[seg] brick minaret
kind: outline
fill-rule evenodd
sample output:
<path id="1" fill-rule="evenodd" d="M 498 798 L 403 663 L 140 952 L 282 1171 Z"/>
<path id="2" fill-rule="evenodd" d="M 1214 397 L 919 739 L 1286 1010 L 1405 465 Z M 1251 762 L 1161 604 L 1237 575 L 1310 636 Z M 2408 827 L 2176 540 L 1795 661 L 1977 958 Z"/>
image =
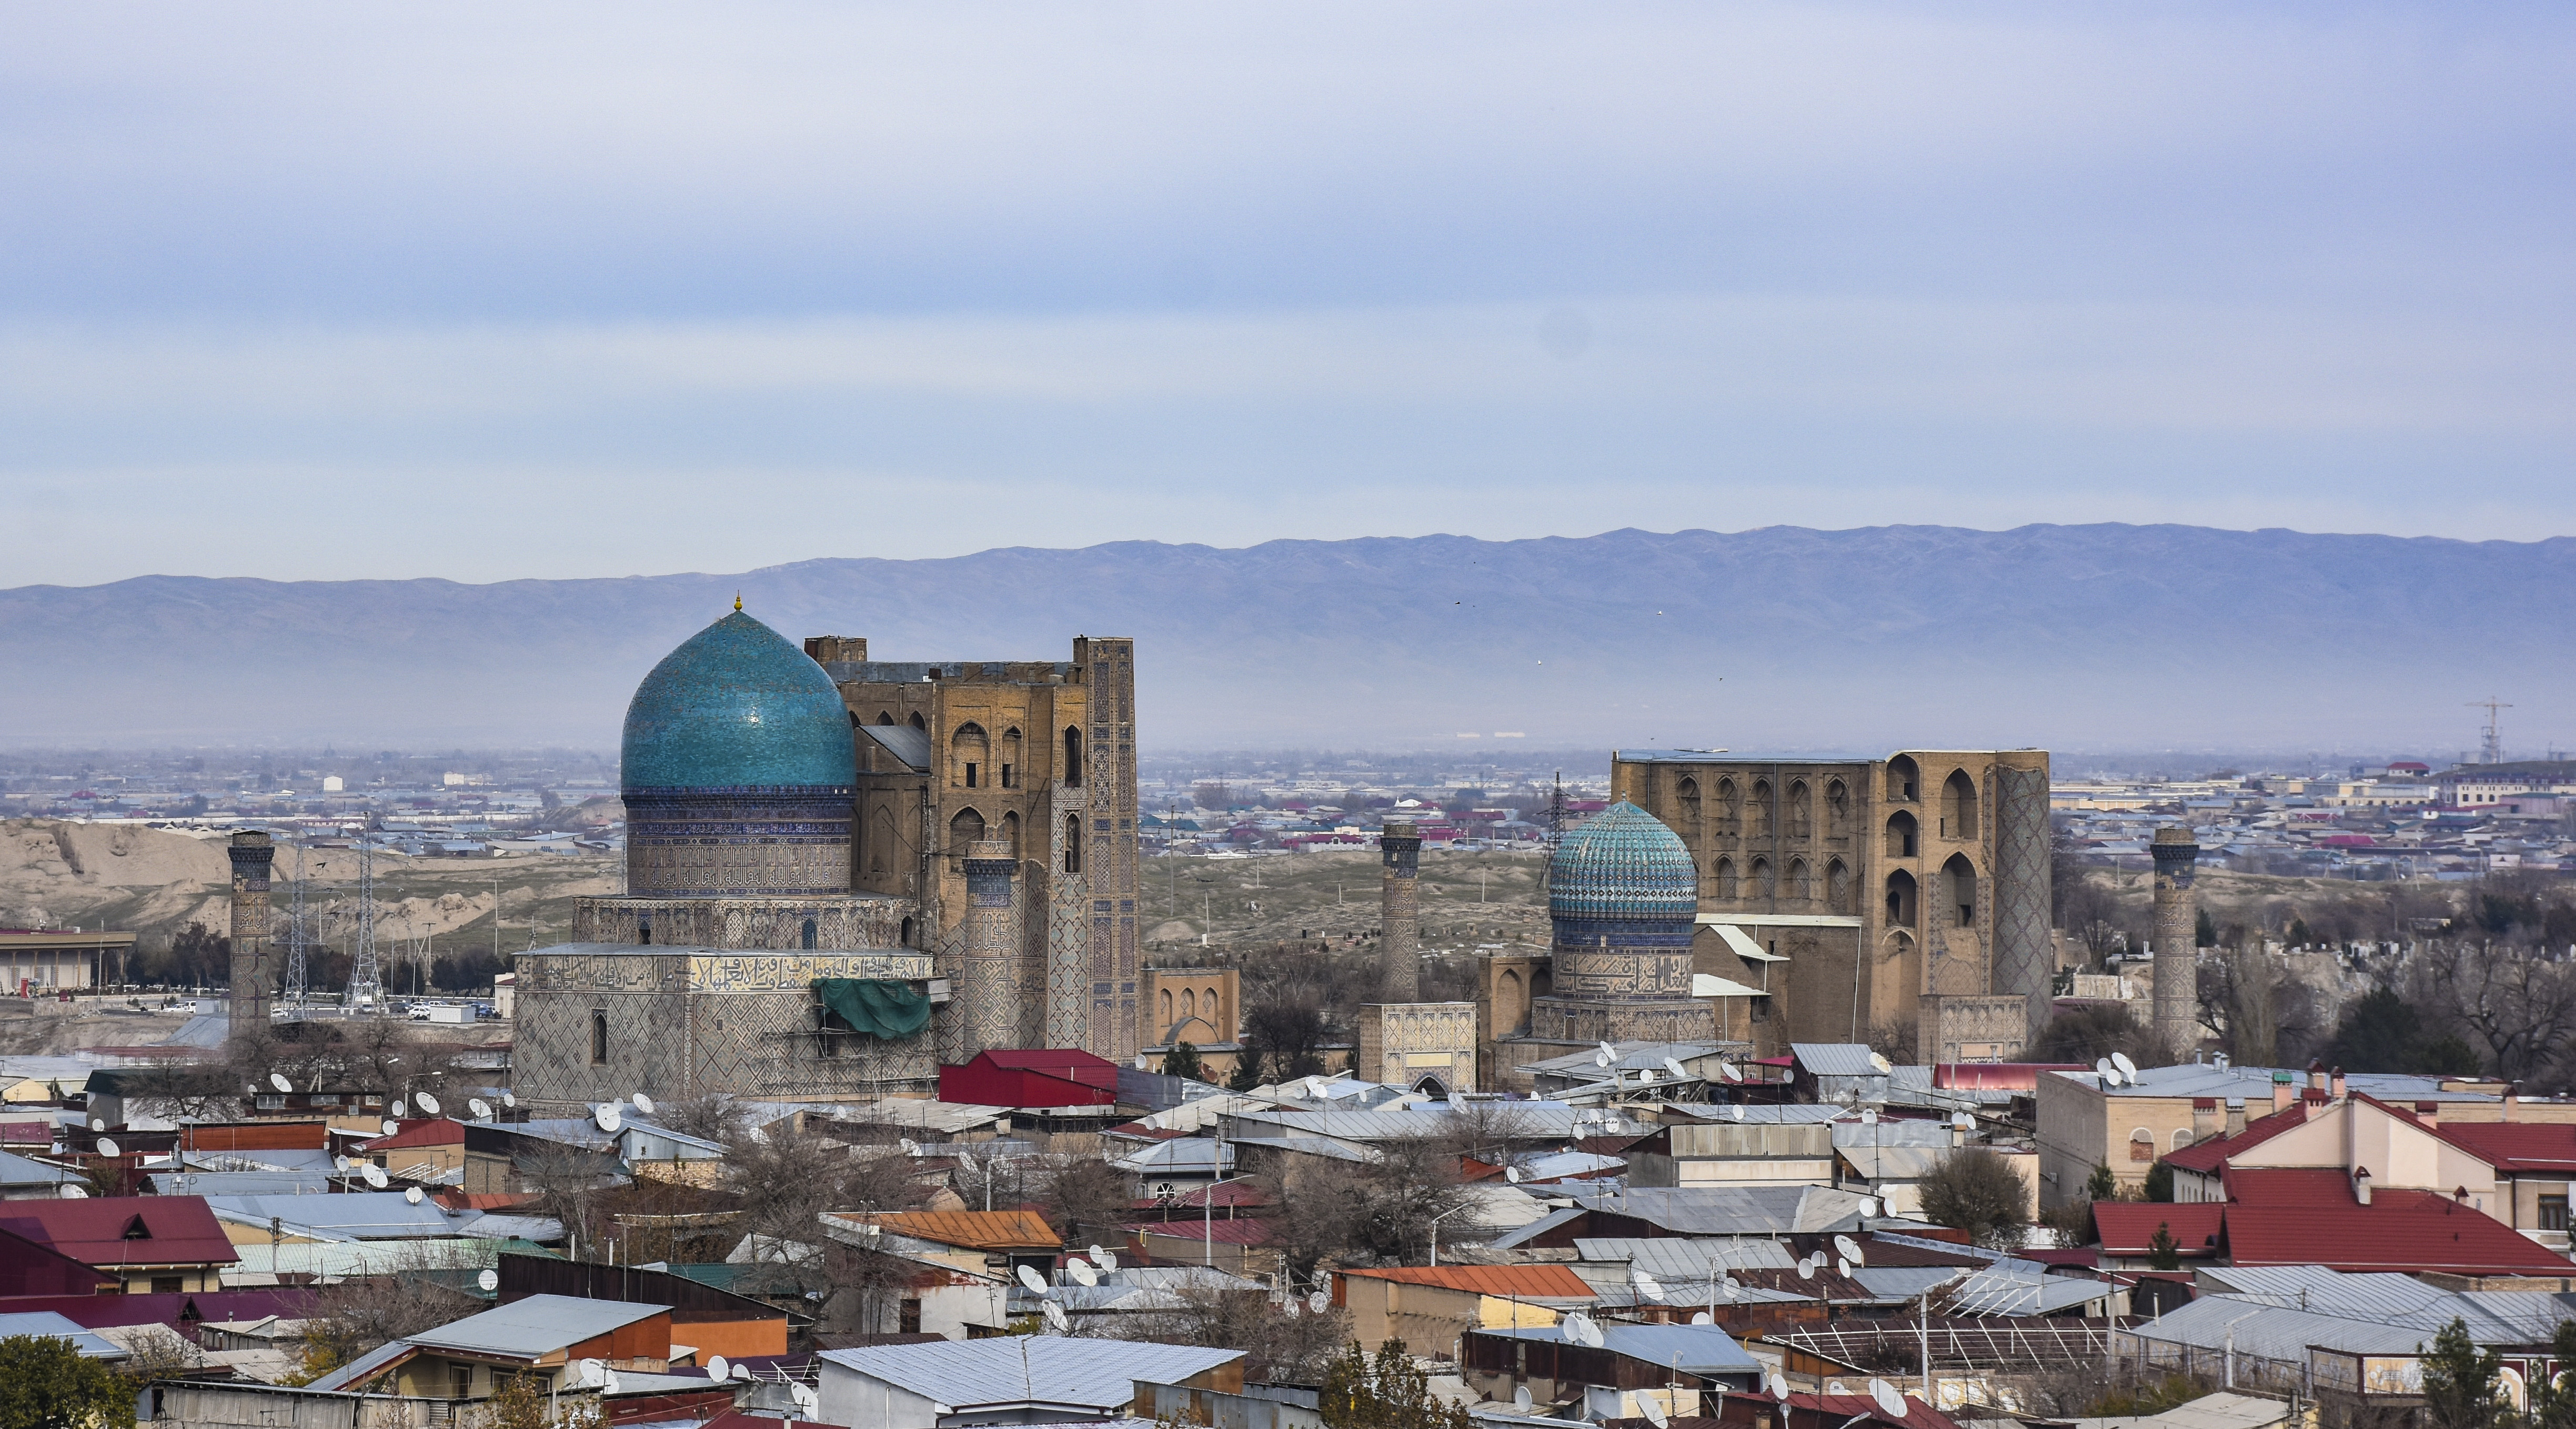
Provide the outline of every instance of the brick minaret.
<path id="1" fill-rule="evenodd" d="M 2188 828 L 2166 827 L 2156 831 L 2150 849 L 2153 860 L 2155 1007 L 2155 1030 L 2160 1041 L 2177 1056 L 2186 1054 L 2198 1044 L 2196 981 L 2196 897 L 2193 890 L 2195 864 L 2199 849 Z"/>
<path id="2" fill-rule="evenodd" d="M 956 1059 L 962 1062 L 985 1050 L 1012 1046 L 1020 1020 L 1018 962 L 1021 933 L 1016 883 L 1018 863 L 1009 840 L 991 839 L 971 842 L 963 860 L 968 899 L 964 915 L 964 950 L 951 991 L 951 1020 L 957 1028 Z"/>
<path id="3" fill-rule="evenodd" d="M 1419 1001 L 1418 870 L 1421 839 L 1410 821 L 1388 821 L 1382 829 L 1382 903 L 1378 1003 L 1410 1003 Z"/>
<path id="4" fill-rule="evenodd" d="M 271 871 L 275 850 L 270 834 L 263 832 L 234 833 L 227 851 L 233 874 L 230 922 L 230 1031 L 238 1037 L 255 1028 L 264 1029 L 269 1022 L 275 971 L 268 956 Z"/>

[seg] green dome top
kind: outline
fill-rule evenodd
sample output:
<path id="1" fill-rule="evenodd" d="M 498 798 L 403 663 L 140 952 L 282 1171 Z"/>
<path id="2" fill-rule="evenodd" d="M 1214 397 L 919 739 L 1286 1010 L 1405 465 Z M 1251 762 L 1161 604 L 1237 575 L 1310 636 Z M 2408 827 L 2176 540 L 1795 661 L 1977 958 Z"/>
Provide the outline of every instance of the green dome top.
<path id="1" fill-rule="evenodd" d="M 855 758 L 849 713 L 830 677 L 805 652 L 738 608 L 673 649 L 642 681 L 629 704 L 623 732 L 621 785 L 628 790 L 769 787 L 849 787 L 855 785 Z"/>
<path id="2" fill-rule="evenodd" d="M 1622 798 L 1607 809 L 1563 836 L 1549 863 L 1549 911 L 1554 919 L 1632 921 L 1677 919 L 1687 923 L 1696 918 L 1697 878 L 1694 860 L 1681 839 L 1658 819 Z"/>

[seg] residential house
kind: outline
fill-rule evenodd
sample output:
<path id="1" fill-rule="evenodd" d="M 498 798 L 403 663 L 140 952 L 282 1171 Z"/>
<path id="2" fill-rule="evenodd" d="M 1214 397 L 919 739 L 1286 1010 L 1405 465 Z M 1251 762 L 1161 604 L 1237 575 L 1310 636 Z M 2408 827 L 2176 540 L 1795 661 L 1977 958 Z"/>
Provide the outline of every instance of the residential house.
<path id="1" fill-rule="evenodd" d="M 1700 1390 L 1750 1390 L 1762 1382 L 1763 1368 L 1726 1330 L 1714 1325 L 1601 1323 L 1604 1345 L 1597 1348 L 1573 1341 L 1562 1323 L 1543 1327 L 1473 1329 L 1463 1336 L 1461 1371 L 1468 1385 L 1489 1400 L 1509 1401 L 1526 1388 L 1534 1404 L 1580 1404 L 1585 1417 L 1600 1421 L 1635 1416 L 1641 1390 L 1658 1397 L 1676 1385 L 1695 1401 Z"/>
<path id="2" fill-rule="evenodd" d="M 1355 1335 L 1362 1344 L 1373 1346 L 1400 1339 L 1415 1356 L 1449 1355 L 1468 1329 L 1554 1325 L 1563 1311 L 1588 1307 L 1598 1298 L 1592 1286 L 1566 1266 L 1555 1264 L 1366 1268 L 1333 1271 L 1332 1300 L 1350 1313 Z"/>
<path id="3" fill-rule="evenodd" d="M 221 1289 L 221 1273 L 240 1259 L 204 1198 L 187 1195 L 65 1199 L 0 1202 L 0 1229 L 116 1277 L 126 1293 L 172 1294 Z"/>
<path id="4" fill-rule="evenodd" d="M 1009 1337 L 829 1350 L 817 1355 L 818 1420 L 840 1424 L 866 1424 L 875 1429 L 948 1429 L 956 1425 L 1056 1423 L 1106 1419 L 1128 1414 L 1137 1397 L 1137 1382 L 1235 1394 L 1243 1392 L 1242 1352 L 1139 1342 L 1050 1336 Z"/>
<path id="5" fill-rule="evenodd" d="M 312 1390 L 367 1392 L 456 1401 L 487 1399 L 514 1378 L 531 1377 L 542 1387 L 558 1391 L 582 1384 L 584 1360 L 595 1360 L 612 1370 L 667 1372 L 673 1360 L 672 1307 L 538 1294 L 387 1344 L 313 1381 Z"/>

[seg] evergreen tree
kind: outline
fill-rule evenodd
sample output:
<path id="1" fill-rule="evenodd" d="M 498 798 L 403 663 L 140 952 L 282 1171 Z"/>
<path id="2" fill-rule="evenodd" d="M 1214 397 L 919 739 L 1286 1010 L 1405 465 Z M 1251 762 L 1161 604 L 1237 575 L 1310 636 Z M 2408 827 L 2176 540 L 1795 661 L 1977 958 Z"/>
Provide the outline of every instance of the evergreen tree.
<path id="1" fill-rule="evenodd" d="M 2502 1355 L 2491 1351 L 2482 1352 L 2468 1334 L 2463 1320 L 2456 1318 L 2436 1335 L 2429 1354 L 2423 1358 L 2423 1379 L 2428 1429 L 2498 1429 L 2508 1410 L 2499 1390 Z"/>
<path id="2" fill-rule="evenodd" d="M 133 1429 L 136 1399 L 135 1389 L 102 1362 L 82 1356 L 68 1340 L 49 1336 L 13 1336 L 0 1340 L 0 1429 Z"/>
<path id="3" fill-rule="evenodd" d="M 2087 1180 L 2085 1199 L 2092 1201 L 2117 1200 L 2118 1196 L 2117 1178 L 2108 1163 L 2098 1163 Z"/>
<path id="4" fill-rule="evenodd" d="M 2178 1245 L 2171 1233 L 2169 1222 L 2160 1222 L 2149 1244 L 2150 1269 L 2167 1271 L 2179 1270 L 2181 1266 Z"/>
<path id="5" fill-rule="evenodd" d="M 1425 1373 L 1415 1367 L 1401 1340 L 1388 1340 L 1372 1358 L 1354 1340 L 1328 1364 L 1317 1408 L 1327 1429 L 1473 1429 L 1473 1421 L 1462 1406 L 1446 1405 L 1430 1393 Z"/>
<path id="6" fill-rule="evenodd" d="M 1235 1092 L 1250 1092 L 1261 1084 L 1261 1055 L 1258 1048 L 1246 1045 L 1240 1048 L 1236 1069 L 1226 1085 Z"/>
<path id="7" fill-rule="evenodd" d="M 1165 1056 L 1162 1067 L 1164 1075 L 1204 1081 L 1204 1072 L 1198 1052 L 1194 1044 L 1183 1041 L 1176 1044 Z"/>

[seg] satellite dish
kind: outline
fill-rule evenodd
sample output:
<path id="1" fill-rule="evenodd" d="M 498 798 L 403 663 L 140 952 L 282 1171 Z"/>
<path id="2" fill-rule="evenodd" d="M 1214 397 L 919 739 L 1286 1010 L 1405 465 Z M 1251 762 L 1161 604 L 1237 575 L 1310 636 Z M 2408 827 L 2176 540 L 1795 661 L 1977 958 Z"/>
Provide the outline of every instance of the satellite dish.
<path id="1" fill-rule="evenodd" d="M 102 1118 L 91 1118 L 88 1128 L 93 1132 L 104 1132 L 108 1127 Z"/>
<path id="2" fill-rule="evenodd" d="M 1033 1267 L 1023 1264 L 1016 1268 L 1015 1274 L 1020 1283 L 1031 1292 L 1043 1296 L 1051 1294 L 1051 1286 Z"/>
<path id="3" fill-rule="evenodd" d="M 488 1293 L 496 1292 L 499 1284 L 499 1278 L 496 1271 L 491 1269 L 485 1269 L 478 1274 L 476 1283 L 480 1289 Z"/>
<path id="4" fill-rule="evenodd" d="M 1876 1125 L 1879 1120 L 1876 1108 L 1864 1108 L 1859 1119 L 1863 1125 Z"/>
<path id="5" fill-rule="evenodd" d="M 791 1395 L 799 1409 L 805 1411 L 809 1416 L 819 1405 L 819 1391 L 813 1386 L 791 1382 L 790 1387 Z M 744 1377 L 748 1378 L 747 1372 Z"/>
<path id="6" fill-rule="evenodd" d="M 1066 1270 L 1076 1284 L 1085 1287 L 1096 1286 L 1099 1282 L 1098 1273 L 1090 1264 L 1078 1257 L 1068 1259 Z"/>
<path id="7" fill-rule="evenodd" d="M 502 1096 L 502 1104 L 505 1108 L 514 1107 L 515 1103 L 514 1093 L 505 1091 Z"/>
<path id="8" fill-rule="evenodd" d="M 382 1133 L 389 1136 L 396 1134 L 401 1130 L 399 1123 L 391 1119 L 387 1119 L 381 1122 Z"/>
<path id="9" fill-rule="evenodd" d="M 1312 1099 L 1320 1099 L 1324 1093 L 1326 1084 L 1320 1076 L 1309 1075 L 1304 1081 L 1304 1089 L 1306 1096 Z"/>
<path id="10" fill-rule="evenodd" d="M 921 1149 L 918 1143 L 909 1138 L 901 1138 L 898 1143 L 903 1153 L 909 1157 L 917 1156 Z"/>
<path id="11" fill-rule="evenodd" d="M 421 1111 L 434 1116 L 439 1114 L 441 1109 L 438 1099 L 428 1092 L 416 1093 L 414 1098 L 416 1105 Z"/>
<path id="12" fill-rule="evenodd" d="M 1694 1312 L 1690 1323 L 1697 1326 L 1709 1325 L 1713 1323 L 1713 1317 L 1705 1310 Z"/>
<path id="13" fill-rule="evenodd" d="M 1523 1178 L 1520 1169 L 1515 1166 L 1506 1166 L 1505 1171 L 1505 1176 L 1508 1183 L 1516 1185 L 1520 1183 Z"/>
<path id="14" fill-rule="evenodd" d="M 1663 1067 L 1672 1079 L 1678 1081 L 1687 1079 L 1688 1074 L 1686 1069 L 1676 1058 L 1666 1057 L 1662 1063 Z"/>
<path id="15" fill-rule="evenodd" d="M 97 1154 L 106 1157 L 114 1158 L 120 1155 L 120 1149 L 114 1139 L 102 1136 L 96 1140 L 95 1145 Z"/>
<path id="16" fill-rule="evenodd" d="M 1873 1051 L 1868 1054 L 1869 1060 L 1875 1069 L 1881 1073 L 1887 1073 L 1892 1071 L 1892 1063 L 1882 1054 Z"/>
<path id="17" fill-rule="evenodd" d="M 1730 1103 L 1727 1108 L 1729 1117 L 1732 1121 L 1742 1122 L 1745 1118 L 1743 1105 L 1735 1103 Z"/>
<path id="18" fill-rule="evenodd" d="M 1598 1325 L 1589 1315 L 1579 1311 L 1568 1312 L 1563 1322 L 1563 1328 L 1567 1338 L 1574 1343 L 1591 1348 L 1602 1348 L 1606 1341 Z"/>
<path id="19" fill-rule="evenodd" d="M 1671 1417 L 1659 1400 L 1640 1398 L 1639 1406 L 1645 1417 L 1654 1429 L 1668 1429 Z"/>
<path id="20" fill-rule="evenodd" d="M 1516 1387 L 1514 1394 L 1514 1404 L 1516 1409 L 1525 1410 L 1532 1408 L 1534 1403 L 1531 1393 L 1526 1385 Z"/>
<path id="21" fill-rule="evenodd" d="M 748 1366 L 736 1364 L 732 1367 L 731 1378 L 737 1381 L 747 1382 L 751 1380 L 752 1376 Z"/>
<path id="22" fill-rule="evenodd" d="M 729 1378 L 729 1364 L 724 1356 L 716 1355 L 711 1358 L 707 1366 L 710 1377 L 713 1381 L 721 1382 Z"/>
<path id="23" fill-rule="evenodd" d="M 1042 1309 L 1046 1323 L 1051 1330 L 1060 1335 L 1068 1333 L 1070 1326 L 1069 1316 L 1061 1305 L 1051 1300 L 1042 1303 Z"/>
<path id="24" fill-rule="evenodd" d="M 1331 1299 L 1328 1292 L 1319 1288 L 1310 1294 L 1307 1301 L 1310 1313 L 1321 1315 L 1331 1308 Z"/>
<path id="25" fill-rule="evenodd" d="M 2115 1069 L 2108 1057 L 2098 1058 L 2093 1068 L 2097 1075 L 2107 1078 L 2115 1076 Z"/>
<path id="26" fill-rule="evenodd" d="M 468 1108 L 473 1117 L 478 1120 L 491 1120 L 493 1113 L 489 1104 L 478 1098 L 473 1098 L 468 1100 Z"/>
<path id="27" fill-rule="evenodd" d="M 1875 1197 L 1863 1196 L 1859 1200 L 1858 1213 L 1865 1218 L 1876 1216 L 1881 1212 L 1881 1204 Z"/>
<path id="28" fill-rule="evenodd" d="M 2114 1052 L 2109 1059 L 2126 1080 L 2135 1081 L 2138 1069 L 2133 1060 L 2124 1053 Z"/>
<path id="29" fill-rule="evenodd" d="M 631 1095 L 630 1100 L 639 1113 L 649 1116 L 655 1114 L 655 1105 L 650 1097 L 640 1090 Z"/>
<path id="30" fill-rule="evenodd" d="M 594 1113 L 594 1122 L 602 1132 L 615 1133 L 622 1124 L 622 1118 L 615 1103 L 600 1104 Z"/>
<path id="31" fill-rule="evenodd" d="M 1720 1062 L 1720 1074 L 1729 1082 L 1742 1082 L 1744 1078 L 1741 1070 L 1734 1062 Z"/>
<path id="32" fill-rule="evenodd" d="M 368 1162 L 361 1167 L 361 1176 L 371 1188 L 384 1189 L 389 1185 L 389 1179 L 384 1169 Z"/>
<path id="33" fill-rule="evenodd" d="M 583 1386 L 595 1386 L 601 1383 L 605 1368 L 600 1360 L 593 1358 L 584 1358 L 578 1365 L 579 1374 L 576 1384 Z"/>
<path id="34" fill-rule="evenodd" d="M 1136 1055 L 1133 1065 L 1137 1071 L 1147 1071 L 1149 1066 L 1147 1055 L 1141 1052 Z"/>
<path id="35" fill-rule="evenodd" d="M 405 1098 L 397 1097 L 389 1104 L 388 1111 L 391 1116 L 399 1118 L 405 1115 L 407 1107 L 407 1102 Z"/>
<path id="36" fill-rule="evenodd" d="M 275 1090 L 281 1093 L 291 1092 L 293 1088 L 290 1080 L 282 1073 L 271 1072 L 269 1080 Z"/>
<path id="37" fill-rule="evenodd" d="M 1099 1244 L 1095 1243 L 1088 1248 L 1090 1260 L 1103 1272 L 1114 1271 L 1117 1263 L 1114 1253 L 1106 1250 Z"/>
<path id="38" fill-rule="evenodd" d="M 621 1386 L 619 1378 L 615 1371 L 602 1367 L 600 1388 L 604 1395 L 613 1395 L 620 1392 Z"/>
<path id="39" fill-rule="evenodd" d="M 1775 1370 L 1768 1378 L 1768 1388 L 1775 1400 L 1785 1402 L 1789 1396 L 1789 1389 L 1784 1377 Z"/>
<path id="40" fill-rule="evenodd" d="M 59 1186 L 59 1197 L 65 1199 L 85 1199 L 88 1194 L 84 1188 L 78 1185 L 66 1183 Z"/>
<path id="41" fill-rule="evenodd" d="M 1597 1068 L 1610 1068 L 1614 1059 L 1613 1054 L 1609 1047 L 1605 1044 L 1595 1052 L 1594 1060 Z"/>
<path id="42" fill-rule="evenodd" d="M 1836 1266 L 1838 1274 L 1848 1279 L 1852 1268 L 1848 1259 L 1837 1259 Z"/>
<path id="43" fill-rule="evenodd" d="M 424 1199 L 424 1194 L 421 1188 L 417 1185 L 406 1188 L 404 1196 L 408 1204 L 419 1205 Z"/>
<path id="44" fill-rule="evenodd" d="M 1809 1258 L 1801 1258 L 1796 1263 L 1796 1268 L 1801 1279 L 1812 1279 L 1815 1271 L 1815 1262 Z"/>
<path id="45" fill-rule="evenodd" d="M 1869 1383 L 1870 1396 L 1881 1413 L 1893 1419 L 1903 1420 L 1908 1412 L 1908 1406 L 1902 1394 L 1891 1384 L 1883 1379 L 1873 1377 Z"/>
<path id="46" fill-rule="evenodd" d="M 1843 1258 L 1855 1263 L 1863 1263 L 1863 1254 L 1859 1243 L 1846 1234 L 1836 1234 L 1832 1240 L 1838 1254 Z"/>

